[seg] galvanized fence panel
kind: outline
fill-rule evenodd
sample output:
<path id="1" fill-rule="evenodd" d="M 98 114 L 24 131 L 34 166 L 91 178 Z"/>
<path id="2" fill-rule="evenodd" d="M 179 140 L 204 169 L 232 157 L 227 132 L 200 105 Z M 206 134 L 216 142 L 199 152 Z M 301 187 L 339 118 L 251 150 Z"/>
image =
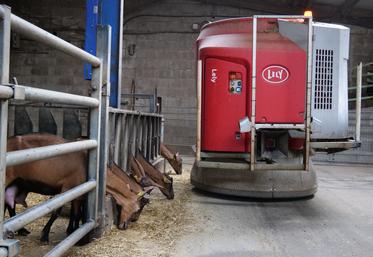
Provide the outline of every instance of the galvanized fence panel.
<path id="1" fill-rule="evenodd" d="M 0 239 L 5 239 L 3 238 L 4 230 L 4 226 L 3 222 L 4 218 L 4 210 L 5 190 L 4 186 L 6 178 L 6 160 L 7 138 L 8 112 L 8 101 L 9 100 L 5 99 L 0 102 L 0 188 Z M 3 9 L 0 21 L 1 21 L 0 28 L 0 63 L 1 67 L 0 68 L 1 84 L 5 84 L 9 83 L 10 44 L 11 18 L 11 9 L 5 6 L 0 6 Z M 18 244 L 14 241 L 6 245 L 5 251 L 1 251 L 2 256 L 6 256 L 10 253 L 16 253 L 18 248 Z"/>
<path id="2" fill-rule="evenodd" d="M 129 169 L 129 161 L 131 155 L 135 156 L 137 151 L 141 151 L 149 162 L 154 163 L 158 162 L 163 159 L 160 154 L 160 144 L 163 137 L 163 123 L 163 115 L 152 113 L 145 113 L 136 111 L 116 109 L 114 108 L 109 108 L 109 121 L 110 127 L 108 131 L 110 131 L 110 143 L 111 155 L 109 159 L 119 165 L 123 170 L 128 171 Z"/>
<path id="3" fill-rule="evenodd" d="M 14 256 L 18 254 L 18 241 L 3 238 L 7 231 L 15 231 L 27 224 L 47 214 L 82 195 L 88 192 L 88 199 L 87 222 L 49 252 L 46 256 L 60 256 L 78 241 L 97 226 L 104 216 L 103 200 L 105 195 L 105 175 L 107 155 L 106 143 L 107 139 L 106 127 L 108 122 L 108 93 L 110 89 L 109 79 L 110 75 L 110 46 L 111 35 L 110 26 L 99 27 L 97 33 L 98 40 L 97 49 L 98 58 L 75 46 L 12 14 L 10 8 L 4 5 L 0 5 L 0 73 L 1 77 L 0 84 L 0 204 L 0 256 Z M 91 84 L 92 93 L 91 97 L 81 96 L 30 87 L 9 84 L 9 71 L 10 33 L 11 29 L 29 38 L 47 45 L 93 65 L 93 76 Z M 89 135 L 89 140 L 74 142 L 10 152 L 6 152 L 7 137 L 8 99 L 34 100 L 43 102 L 85 106 L 90 108 Z M 88 169 L 88 181 L 30 209 L 11 218 L 4 222 L 4 202 L 6 166 L 21 164 L 83 150 L 89 150 Z M 102 89 L 105 85 L 104 95 L 102 98 Z"/>

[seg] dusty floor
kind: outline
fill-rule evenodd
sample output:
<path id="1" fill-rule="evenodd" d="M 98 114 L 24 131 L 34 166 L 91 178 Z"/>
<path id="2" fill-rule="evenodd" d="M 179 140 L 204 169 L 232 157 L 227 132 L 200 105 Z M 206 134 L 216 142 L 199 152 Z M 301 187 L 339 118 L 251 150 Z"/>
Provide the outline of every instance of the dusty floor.
<path id="1" fill-rule="evenodd" d="M 208 194 L 195 190 L 189 185 L 189 170 L 193 161 L 187 158 L 183 176 L 174 176 L 176 198 L 172 201 L 167 200 L 160 194 L 154 194 L 150 205 L 146 206 L 138 222 L 133 224 L 125 231 L 114 230 L 100 239 L 84 247 L 75 247 L 65 256 L 101 256 L 106 257 L 123 256 L 144 257 L 160 256 L 187 257 L 191 256 L 206 257 L 240 256 L 261 257 L 373 257 L 373 167 L 325 166 L 317 166 L 319 182 L 319 189 L 314 198 L 292 201 L 261 201 Z M 22 256 L 39 256 L 52 246 L 42 246 L 37 242 L 42 222 L 35 225 L 27 226 L 33 233 L 25 238 L 20 238 L 22 243 Z M 65 221 L 60 220 L 52 230 L 51 237 L 52 245 L 64 237 Z"/>
<path id="2" fill-rule="evenodd" d="M 183 236 L 179 241 L 172 256 L 184 257 L 188 256 L 201 257 L 331 257 L 373 257 L 373 167 L 325 166 L 316 165 L 320 186 L 314 198 L 306 200 L 280 201 L 259 201 L 242 198 L 226 197 L 194 191 L 188 206 L 203 215 L 199 215 L 203 220 L 204 228 L 201 232 Z"/>

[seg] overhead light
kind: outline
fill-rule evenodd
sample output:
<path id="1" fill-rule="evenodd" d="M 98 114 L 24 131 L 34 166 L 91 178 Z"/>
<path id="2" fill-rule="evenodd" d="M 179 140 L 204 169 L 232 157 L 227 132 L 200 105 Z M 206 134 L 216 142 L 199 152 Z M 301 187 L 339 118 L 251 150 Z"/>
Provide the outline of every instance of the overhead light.
<path id="1" fill-rule="evenodd" d="M 313 15 L 312 11 L 311 10 L 307 10 L 304 12 L 304 16 L 307 17 L 312 17 Z"/>

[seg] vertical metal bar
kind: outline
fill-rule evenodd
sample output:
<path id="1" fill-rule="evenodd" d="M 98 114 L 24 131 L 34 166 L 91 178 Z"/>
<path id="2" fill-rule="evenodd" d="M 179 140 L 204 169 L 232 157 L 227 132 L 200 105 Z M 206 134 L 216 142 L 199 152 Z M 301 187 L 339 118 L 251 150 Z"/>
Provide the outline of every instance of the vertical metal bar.
<path id="1" fill-rule="evenodd" d="M 160 134 L 161 118 L 159 117 L 156 118 L 157 132 L 157 157 L 160 156 Z"/>
<path id="2" fill-rule="evenodd" d="M 149 162 L 151 153 L 150 149 L 150 146 L 152 138 L 152 136 L 151 132 L 152 126 L 150 121 L 150 117 L 148 116 L 146 120 L 147 127 L 145 128 L 147 128 L 147 132 L 146 132 L 148 136 L 147 135 L 146 148 L 146 158 Z"/>
<path id="3" fill-rule="evenodd" d="M 202 60 L 198 60 L 197 67 L 197 126 L 196 151 L 196 161 L 200 161 L 201 159 L 201 118 L 202 112 L 201 108 L 202 108 L 201 104 L 202 92 Z M 164 119 L 162 119 L 162 136 L 161 140 L 163 143 L 164 127 Z"/>
<path id="4" fill-rule="evenodd" d="M 157 118 L 155 117 L 153 117 L 153 150 L 154 148 L 153 153 L 153 159 L 156 159 L 157 155 L 157 144 L 158 146 L 157 137 Z"/>
<path id="5" fill-rule="evenodd" d="M 150 145 L 151 147 L 150 154 L 151 152 L 150 156 L 150 160 L 153 161 L 154 159 L 155 153 L 154 153 L 155 148 L 154 145 L 155 147 L 154 128 L 154 117 L 150 116 L 151 130 L 151 138 Z"/>
<path id="6" fill-rule="evenodd" d="M 99 167 L 99 146 L 101 145 L 100 134 L 101 112 L 101 102 L 102 80 L 103 68 L 101 64 L 100 66 L 92 69 L 92 80 L 91 82 L 92 92 L 91 96 L 99 100 L 100 104 L 99 107 L 92 108 L 90 112 L 90 128 L 89 137 L 98 141 L 98 147 L 89 151 L 88 176 L 88 180 L 96 180 L 97 182 Z M 97 215 L 98 207 L 97 203 L 98 199 L 98 187 L 88 194 L 87 213 L 87 220 L 92 220 L 97 221 Z"/>
<path id="7" fill-rule="evenodd" d="M 124 118 L 124 125 L 123 144 L 123 169 L 126 171 L 128 167 L 127 164 L 129 158 L 128 157 L 129 153 L 128 148 L 129 150 L 129 132 L 131 128 L 130 125 L 130 120 L 132 115 L 128 115 L 127 113 Z"/>
<path id="8" fill-rule="evenodd" d="M 156 156 L 156 148 L 157 144 L 156 137 L 156 117 L 152 117 L 152 159 L 154 160 Z"/>
<path id="9" fill-rule="evenodd" d="M 110 70 L 111 36 L 111 27 L 107 25 L 103 26 L 98 24 L 97 29 L 97 57 L 101 58 L 102 74 L 103 72 L 102 80 L 103 86 L 101 102 L 100 133 L 99 156 L 99 171 L 97 179 L 98 195 L 97 204 L 99 225 L 102 233 L 105 223 L 104 225 L 105 214 L 105 205 L 106 183 L 106 170 L 108 158 L 109 144 L 109 126 L 108 119 L 109 113 L 108 113 L 110 97 Z"/>
<path id="10" fill-rule="evenodd" d="M 138 138 L 137 151 L 138 149 L 142 150 L 142 146 L 143 130 L 143 116 L 140 115 L 139 118 L 139 126 L 138 128 L 139 134 Z"/>
<path id="11" fill-rule="evenodd" d="M 153 125 L 152 127 L 152 121 L 151 117 L 148 117 L 148 135 L 149 133 L 148 142 L 148 152 L 147 159 L 149 162 L 152 158 L 152 129 Z"/>
<path id="12" fill-rule="evenodd" d="M 127 116 L 126 114 L 122 114 L 122 117 L 120 121 L 121 123 L 121 131 L 120 144 L 119 155 L 120 161 L 119 159 L 120 167 L 123 169 L 125 169 L 125 162 L 124 162 L 126 151 L 125 147 L 126 147 L 125 143 L 126 133 L 127 129 L 126 131 L 127 120 L 126 122 Z"/>
<path id="13" fill-rule="evenodd" d="M 165 120 L 163 116 L 161 119 L 161 124 L 160 139 L 161 143 L 165 142 L 164 141 L 164 128 Z"/>
<path id="14" fill-rule="evenodd" d="M 136 115 L 132 114 L 130 120 L 129 127 L 130 125 L 129 129 L 128 142 L 129 142 L 128 149 L 128 157 L 131 154 L 135 154 L 133 144 L 134 146 L 135 139 L 134 141 L 135 127 L 135 116 Z M 129 162 L 129 158 L 127 158 L 127 163 Z"/>
<path id="15" fill-rule="evenodd" d="M 118 123 L 119 127 L 117 127 L 117 134 L 118 138 L 116 139 L 118 143 L 118 144 L 116 147 L 117 152 L 118 156 L 118 160 L 117 164 L 123 169 L 123 150 L 124 144 L 123 146 L 124 133 L 125 129 L 124 128 L 125 120 L 124 122 L 125 116 L 125 114 L 119 114 L 118 119 Z M 119 129 L 119 133 L 118 131 Z"/>
<path id="16" fill-rule="evenodd" d="M 144 122 L 145 126 L 144 130 L 145 128 L 145 136 L 144 140 L 145 138 L 144 145 L 144 152 L 143 152 L 145 159 L 147 155 L 148 157 L 148 141 L 149 135 L 148 131 L 149 127 L 148 120 L 148 116 L 146 116 Z"/>
<path id="17" fill-rule="evenodd" d="M 256 160 L 255 146 L 256 130 L 255 126 L 256 120 L 255 122 L 256 116 L 256 65 L 257 43 L 257 17 L 253 15 L 253 21 L 252 28 L 253 32 L 252 45 L 252 78 L 251 105 L 251 132 L 250 137 L 251 135 L 250 146 L 250 169 L 252 172 L 255 168 L 255 158 Z"/>
<path id="18" fill-rule="evenodd" d="M 150 113 L 154 113 L 156 111 L 155 108 L 155 95 L 152 95 L 149 99 L 149 111 Z"/>
<path id="19" fill-rule="evenodd" d="M 310 153 L 310 144 L 311 122 L 311 99 L 312 77 L 312 64 L 313 46 L 312 48 L 313 34 L 312 17 L 309 17 L 308 22 L 308 37 L 307 60 L 307 73 L 306 96 L 306 106 L 305 129 L 306 139 L 304 153 L 304 168 L 305 170 L 309 170 Z"/>
<path id="20" fill-rule="evenodd" d="M 155 119 L 154 117 L 150 117 L 152 126 L 151 131 L 152 136 L 151 145 L 151 160 L 154 160 L 155 156 Z"/>
<path id="21" fill-rule="evenodd" d="M 4 239 L 3 236 L 4 229 L 3 225 L 4 215 L 4 204 L 6 176 L 6 162 L 7 140 L 7 134 L 8 112 L 8 100 L 4 100 L 0 102 L 0 239 Z M 0 76 L 1 76 L 0 80 L 1 84 L 8 84 L 9 82 L 10 41 L 11 21 L 11 9 L 8 7 L 3 5 L 4 9 L 4 15 L 2 21 L 0 18 Z"/>
<path id="22" fill-rule="evenodd" d="M 114 162 L 120 166 L 119 162 L 120 144 L 121 132 L 123 115 L 121 114 L 117 114 L 115 118 L 115 134 L 114 157 Z"/>
<path id="23" fill-rule="evenodd" d="M 362 63 L 361 61 L 357 67 L 357 72 L 356 91 L 356 119 L 355 136 L 355 140 L 358 142 L 362 141 L 361 140 L 361 106 L 362 86 L 362 72 L 363 66 L 362 68 Z"/>
<path id="24" fill-rule="evenodd" d="M 148 143 L 147 145 L 148 137 L 148 125 L 147 121 L 148 117 L 146 116 L 144 116 L 144 121 L 143 126 L 144 124 L 143 130 L 144 128 L 143 139 L 143 152 L 144 156 L 147 156 L 147 147 Z"/>
<path id="25" fill-rule="evenodd" d="M 108 163 L 109 165 L 113 163 L 114 159 L 115 145 L 115 135 L 116 127 L 115 125 L 117 113 L 108 112 L 109 116 L 109 120 L 108 123 L 109 123 L 108 127 L 109 135 L 109 150 Z"/>
<path id="26" fill-rule="evenodd" d="M 142 123 L 142 151 L 145 155 L 146 149 L 146 135 L 147 137 L 146 130 L 147 132 L 146 127 L 146 116 L 143 116 Z"/>
<path id="27" fill-rule="evenodd" d="M 148 144 L 149 150 L 148 159 L 150 162 L 153 158 L 153 120 L 151 116 L 149 116 L 149 139 Z"/>
<path id="28" fill-rule="evenodd" d="M 137 128 L 137 120 L 138 116 L 136 115 L 132 115 L 131 124 L 131 132 L 130 139 L 131 143 L 130 148 L 130 153 L 134 155 L 135 154 L 136 146 Z"/>
<path id="29" fill-rule="evenodd" d="M 135 139 L 134 146 L 134 151 L 132 152 L 136 153 L 136 152 L 139 148 L 139 139 L 141 132 L 140 128 L 141 120 L 141 114 L 139 114 L 136 116 L 135 131 L 135 136 L 134 141 Z"/>

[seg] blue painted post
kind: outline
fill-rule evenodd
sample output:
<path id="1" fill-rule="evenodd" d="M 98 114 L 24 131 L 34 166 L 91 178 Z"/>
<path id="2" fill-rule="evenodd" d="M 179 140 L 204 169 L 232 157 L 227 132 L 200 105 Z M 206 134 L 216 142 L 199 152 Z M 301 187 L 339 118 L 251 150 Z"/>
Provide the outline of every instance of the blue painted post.
<path id="1" fill-rule="evenodd" d="M 110 107 L 120 107 L 120 79 L 121 59 L 122 57 L 121 52 L 122 30 L 123 0 L 87 0 L 86 34 L 85 50 L 95 55 L 96 43 L 96 30 L 97 24 L 104 25 L 110 25 L 112 29 L 111 48 L 111 58 L 110 81 L 111 85 L 110 96 Z M 91 79 L 91 67 L 85 67 L 85 79 Z"/>
<path id="2" fill-rule="evenodd" d="M 119 62 L 121 62 L 121 56 L 120 41 L 122 36 L 121 33 L 121 18 L 122 0 L 99 0 L 100 7 L 99 10 L 99 21 L 101 24 L 110 25 L 112 29 L 111 52 L 111 61 L 110 80 L 111 84 L 110 101 L 110 107 L 120 107 L 119 100 L 119 95 L 120 91 L 119 86 Z"/>
<path id="3" fill-rule="evenodd" d="M 98 18 L 98 0 L 87 0 L 86 5 L 86 21 L 85 42 L 85 50 L 93 55 L 96 55 L 96 33 Z M 87 81 L 92 79 L 92 68 L 91 64 L 85 62 L 84 67 L 84 77 Z"/>

